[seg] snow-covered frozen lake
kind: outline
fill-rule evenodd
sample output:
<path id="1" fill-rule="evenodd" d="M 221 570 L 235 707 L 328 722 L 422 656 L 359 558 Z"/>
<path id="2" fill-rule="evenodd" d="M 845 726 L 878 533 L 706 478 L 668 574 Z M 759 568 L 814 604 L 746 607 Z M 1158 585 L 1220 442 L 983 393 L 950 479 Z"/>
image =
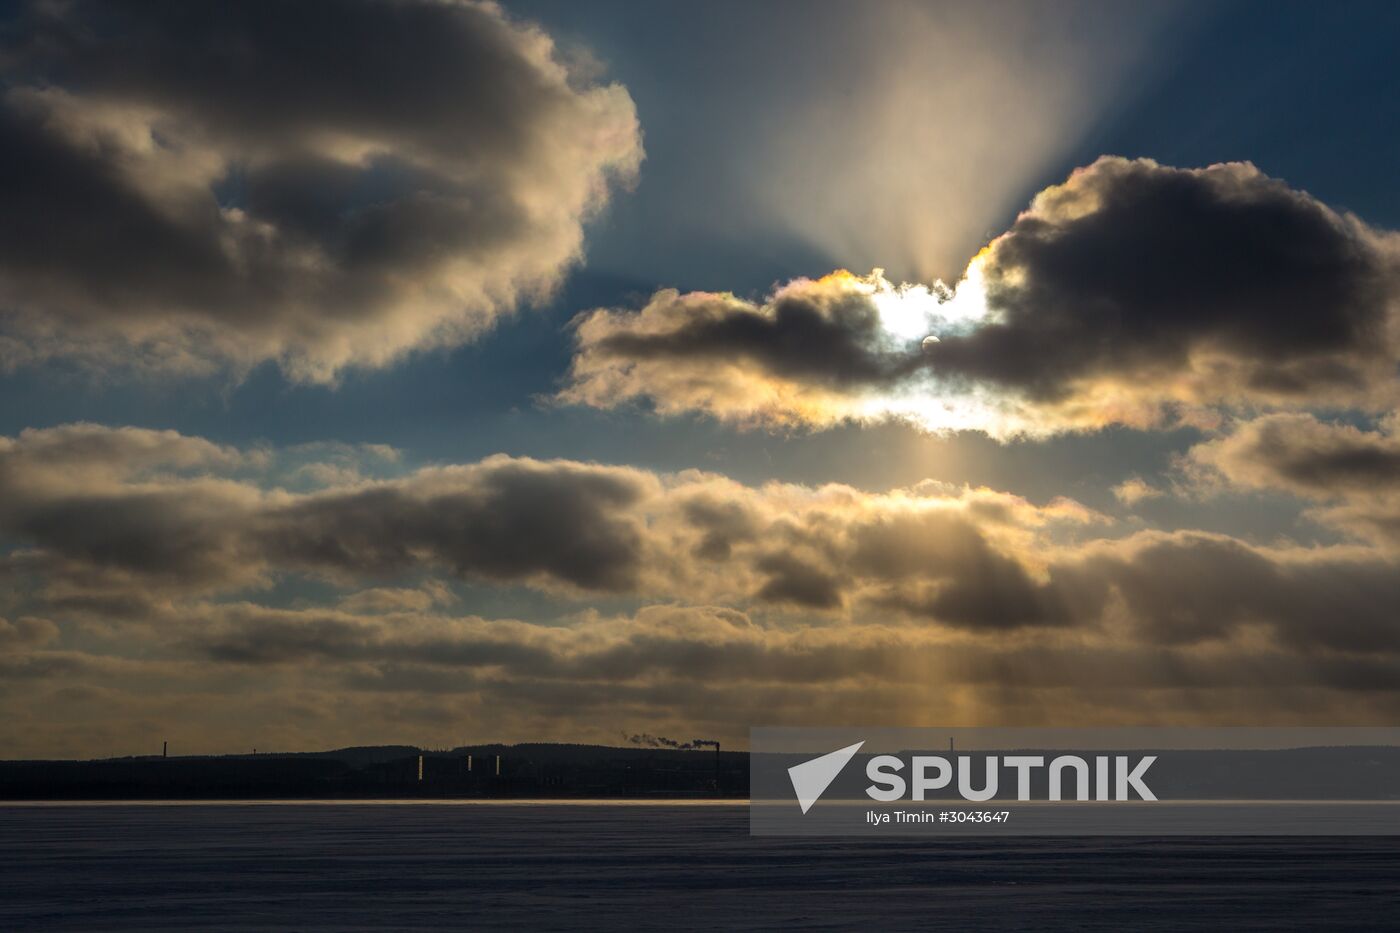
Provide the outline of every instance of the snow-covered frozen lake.
<path id="1" fill-rule="evenodd" d="M 0 806 L 0 930 L 158 930 L 697 929 L 1013 929 L 1164 930 L 1196 925 L 1233 930 L 1376 929 L 1400 916 L 1400 840 L 1386 838 L 1046 839 L 801 839 L 749 837 L 746 807 L 729 805 L 246 804 Z"/>

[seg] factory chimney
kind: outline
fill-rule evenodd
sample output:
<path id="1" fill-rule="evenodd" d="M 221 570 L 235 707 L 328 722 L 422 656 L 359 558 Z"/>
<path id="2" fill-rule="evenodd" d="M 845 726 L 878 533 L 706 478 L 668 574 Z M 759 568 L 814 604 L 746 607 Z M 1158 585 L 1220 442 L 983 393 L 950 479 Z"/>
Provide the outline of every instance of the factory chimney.
<path id="1" fill-rule="evenodd" d="M 164 741 L 163 740 L 162 755 L 163 758 L 168 757 L 168 740 Z"/>

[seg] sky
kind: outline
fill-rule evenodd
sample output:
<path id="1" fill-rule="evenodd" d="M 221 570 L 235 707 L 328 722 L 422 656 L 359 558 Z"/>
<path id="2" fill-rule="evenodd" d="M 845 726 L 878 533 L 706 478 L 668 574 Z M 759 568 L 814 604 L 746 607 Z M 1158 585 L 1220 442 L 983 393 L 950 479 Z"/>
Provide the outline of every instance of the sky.
<path id="1" fill-rule="evenodd" d="M 134 4 L 0 3 L 0 706 L 0 736 L 13 758 L 187 753 L 530 740 L 619 742 L 632 733 L 712 737 L 742 748 L 750 725 L 1390 724 L 1400 710 L 1400 193 L 1395 4 L 1003 2 L 384 2 Z"/>

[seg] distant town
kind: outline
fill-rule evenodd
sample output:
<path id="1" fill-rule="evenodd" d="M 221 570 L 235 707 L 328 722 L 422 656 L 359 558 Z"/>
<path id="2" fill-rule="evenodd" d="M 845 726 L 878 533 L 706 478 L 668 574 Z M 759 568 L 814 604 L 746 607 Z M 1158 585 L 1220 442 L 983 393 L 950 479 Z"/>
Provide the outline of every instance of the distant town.
<path id="1" fill-rule="evenodd" d="M 0 761 L 0 800 L 454 799 L 747 799 L 750 795 L 750 753 L 724 750 L 710 740 L 676 741 L 642 734 L 621 747 L 554 743 L 488 744 L 436 750 L 401 745 L 352 747 L 329 751 L 197 756 L 162 754 L 83 761 L 61 760 Z M 1340 746 L 1265 750 L 1122 750 L 1161 756 L 1152 767 L 1152 788 L 1163 799 L 1320 799 L 1399 800 L 1400 747 Z M 829 795 L 864 800 L 869 755 L 859 755 L 832 785 Z M 774 767 L 800 764 L 806 755 L 784 755 Z M 1044 774 L 1032 777 L 1036 797 L 1045 798 Z M 1007 781 L 995 798 L 1015 797 L 1015 781 Z M 953 789 L 931 793 L 930 799 L 956 796 Z"/>
<path id="2" fill-rule="evenodd" d="M 615 747 L 543 743 L 510 745 L 492 744 L 433 751 L 410 746 L 355 747 L 321 752 L 196 756 L 149 755 L 88 761 L 0 761 L 0 799 L 17 800 L 261 799 L 540 798 L 746 798 L 748 794 L 748 755 L 744 752 L 726 752 L 710 741 L 700 748 L 691 743 L 671 743 L 676 747 Z"/>

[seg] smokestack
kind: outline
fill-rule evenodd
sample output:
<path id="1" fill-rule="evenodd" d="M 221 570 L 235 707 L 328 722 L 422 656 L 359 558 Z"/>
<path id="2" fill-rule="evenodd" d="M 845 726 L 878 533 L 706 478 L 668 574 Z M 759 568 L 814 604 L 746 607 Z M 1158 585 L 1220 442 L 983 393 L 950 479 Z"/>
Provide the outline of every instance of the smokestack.
<path id="1" fill-rule="evenodd" d="M 949 745 L 948 749 L 950 753 L 954 751 L 954 737 L 950 735 L 949 740 Z"/>
<path id="2" fill-rule="evenodd" d="M 162 758 L 168 757 L 168 739 L 167 741 L 163 741 L 162 754 Z"/>
<path id="3" fill-rule="evenodd" d="M 424 757 L 420 754 L 417 760 L 417 778 L 418 782 L 422 782 L 423 780 Z"/>
<path id="4" fill-rule="evenodd" d="M 715 751 L 713 784 L 717 793 L 719 789 L 720 771 L 720 753 L 721 747 L 718 741 L 698 738 L 683 742 L 662 736 L 657 736 L 646 733 L 641 733 L 627 736 L 628 741 L 632 744 L 655 748 L 671 749 L 680 751 L 697 750 L 707 747 L 713 747 Z"/>
<path id="5" fill-rule="evenodd" d="M 495 776 L 500 777 L 501 759 L 500 755 L 495 755 Z"/>

